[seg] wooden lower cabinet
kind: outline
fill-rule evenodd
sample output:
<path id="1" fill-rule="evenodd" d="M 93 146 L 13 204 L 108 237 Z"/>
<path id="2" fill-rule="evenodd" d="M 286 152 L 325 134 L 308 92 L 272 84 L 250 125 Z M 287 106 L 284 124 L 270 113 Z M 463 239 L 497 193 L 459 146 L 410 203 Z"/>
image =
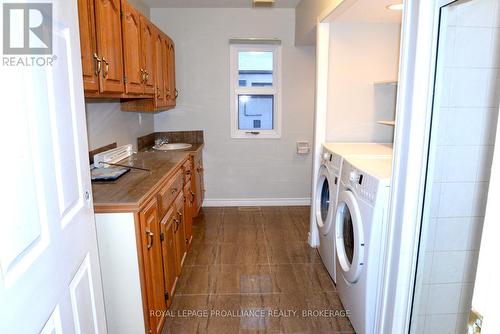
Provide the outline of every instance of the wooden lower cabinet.
<path id="1" fill-rule="evenodd" d="M 160 227 L 158 217 L 158 208 L 156 198 L 148 203 L 145 209 L 140 212 L 139 216 L 142 235 L 142 249 L 144 265 L 146 290 L 147 297 L 148 313 L 150 328 L 150 333 L 161 333 L 165 318 L 157 315 L 166 310 L 166 301 L 163 272 L 162 248 L 160 236 Z"/>
<path id="2" fill-rule="evenodd" d="M 147 201 L 132 212 L 116 212 L 96 213 L 95 217 L 105 303 L 108 333 L 127 334 L 145 333 L 150 334 L 160 334 L 164 326 L 166 309 L 170 307 L 186 256 L 193 237 L 193 215 L 196 211 L 195 203 L 198 197 L 194 190 L 202 186 L 202 171 L 196 173 L 193 162 L 193 157 L 189 156 L 162 183 L 157 191 Z M 194 186 L 193 182 L 197 182 L 198 186 Z"/>
<path id="3" fill-rule="evenodd" d="M 184 193 L 184 214 L 185 230 L 186 246 L 189 250 L 192 240 L 193 236 L 193 227 L 192 229 L 193 221 L 193 206 L 195 197 L 192 188 L 191 180 L 189 179 L 185 185 L 183 193 Z"/>
<path id="4" fill-rule="evenodd" d="M 185 239 L 185 230 L 184 203 L 184 199 L 183 194 L 180 194 L 175 201 L 174 204 L 176 218 L 173 221 L 177 224 L 174 230 L 174 234 L 176 249 L 176 271 L 178 276 L 180 276 L 186 255 L 187 249 Z"/>
<path id="5" fill-rule="evenodd" d="M 172 302 L 172 297 L 174 294 L 178 276 L 176 270 L 176 250 L 174 229 L 176 225 L 174 221 L 176 216 L 174 207 L 171 207 L 160 224 L 161 232 L 160 236 L 162 248 L 163 270 L 164 276 L 166 304 L 168 308 Z"/>
<path id="6" fill-rule="evenodd" d="M 204 173 L 203 162 L 202 151 L 200 150 L 193 155 L 194 174 L 194 178 L 193 191 L 195 193 L 194 210 L 194 217 L 197 216 L 202 206 L 204 198 Z"/>

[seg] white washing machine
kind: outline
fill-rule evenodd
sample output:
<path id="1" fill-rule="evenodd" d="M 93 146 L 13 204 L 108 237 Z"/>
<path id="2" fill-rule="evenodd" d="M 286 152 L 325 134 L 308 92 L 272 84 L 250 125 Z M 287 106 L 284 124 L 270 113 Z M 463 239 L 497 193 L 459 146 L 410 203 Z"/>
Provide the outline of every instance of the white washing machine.
<path id="1" fill-rule="evenodd" d="M 315 222 L 318 228 L 319 236 L 319 246 L 318 251 L 323 262 L 335 284 L 337 280 L 336 276 L 335 233 L 334 227 L 335 211 L 336 210 L 340 176 L 343 157 L 388 157 L 392 158 L 392 144 L 366 143 L 325 143 L 323 147 L 322 157 L 316 185 L 316 190 L 312 206 Z"/>
<path id="2" fill-rule="evenodd" d="M 349 317 L 356 332 L 360 334 L 374 333 L 375 320 L 378 316 L 378 300 L 382 286 L 381 278 L 385 265 L 385 254 L 388 200 L 392 167 L 392 157 L 364 158 L 348 157 L 343 160 L 335 222 L 336 238 L 336 256 L 337 290 L 344 307 L 349 312 Z"/>

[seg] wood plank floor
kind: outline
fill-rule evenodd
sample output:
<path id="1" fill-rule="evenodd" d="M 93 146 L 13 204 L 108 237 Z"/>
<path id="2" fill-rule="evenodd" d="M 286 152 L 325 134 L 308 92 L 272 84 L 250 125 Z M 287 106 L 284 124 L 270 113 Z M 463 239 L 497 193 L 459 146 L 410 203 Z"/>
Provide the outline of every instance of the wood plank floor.
<path id="1" fill-rule="evenodd" d="M 348 319 L 344 316 L 343 308 L 334 286 L 315 249 L 310 248 L 306 242 L 309 225 L 309 207 L 256 207 L 252 208 L 204 208 L 194 224 L 194 236 L 193 247 L 187 258 L 163 333 L 168 334 L 213 333 L 221 334 L 252 333 L 355 333 Z"/>

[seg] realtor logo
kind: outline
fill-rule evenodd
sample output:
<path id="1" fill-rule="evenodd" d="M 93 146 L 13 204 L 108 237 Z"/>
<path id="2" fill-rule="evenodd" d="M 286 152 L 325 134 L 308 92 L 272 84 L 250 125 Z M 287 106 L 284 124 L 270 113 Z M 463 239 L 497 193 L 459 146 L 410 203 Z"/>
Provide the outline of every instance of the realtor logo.
<path id="1" fill-rule="evenodd" d="M 6 55 L 45 55 L 52 54 L 52 3 L 5 3 L 3 6 L 3 53 Z"/>

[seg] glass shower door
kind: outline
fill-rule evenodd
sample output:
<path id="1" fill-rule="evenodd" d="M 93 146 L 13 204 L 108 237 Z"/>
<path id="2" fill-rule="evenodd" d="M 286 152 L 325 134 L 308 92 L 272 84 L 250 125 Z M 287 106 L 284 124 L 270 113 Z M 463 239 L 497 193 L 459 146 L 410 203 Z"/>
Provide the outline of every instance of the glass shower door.
<path id="1" fill-rule="evenodd" d="M 434 96 L 427 168 L 425 197 L 421 225 L 417 273 L 412 311 L 411 333 L 465 333 L 472 299 L 483 224 L 484 220 L 499 110 L 500 78 L 500 2 L 496 0 L 473 0 L 469 1 L 456 1 L 441 9 Z"/>

